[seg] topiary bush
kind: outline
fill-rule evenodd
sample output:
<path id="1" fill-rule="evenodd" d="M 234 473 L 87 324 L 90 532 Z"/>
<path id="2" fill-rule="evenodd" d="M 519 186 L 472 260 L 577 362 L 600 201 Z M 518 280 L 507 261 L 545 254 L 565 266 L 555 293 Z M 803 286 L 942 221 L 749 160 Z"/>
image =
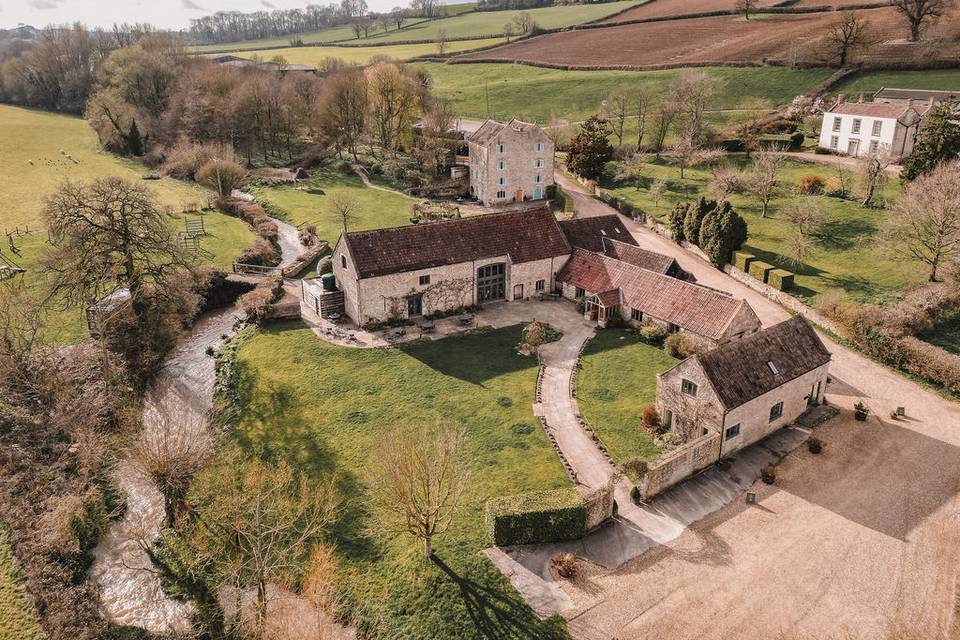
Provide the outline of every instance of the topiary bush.
<path id="1" fill-rule="evenodd" d="M 773 287 L 784 292 L 790 289 L 794 286 L 794 273 L 781 269 L 775 269 L 769 272 L 768 277 L 768 284 Z"/>
<path id="2" fill-rule="evenodd" d="M 762 282 L 767 282 L 769 273 L 775 269 L 775 266 L 765 262 L 759 261 L 753 261 L 750 265 L 748 273 L 751 276 Z"/>
<path id="3" fill-rule="evenodd" d="M 761 477 L 762 481 L 766 484 L 773 484 L 776 479 L 776 469 L 771 465 L 767 465 L 761 469 Z"/>
<path id="4" fill-rule="evenodd" d="M 585 503 L 575 489 L 568 488 L 550 491 L 541 491 L 491 499 L 486 503 L 485 512 L 486 527 L 490 541 L 497 546 L 539 543 L 581 539 L 586 533 L 587 511 Z"/>
<path id="5" fill-rule="evenodd" d="M 736 268 L 744 272 L 748 272 L 750 265 L 756 258 L 756 256 L 750 253 L 739 251 L 734 253 L 734 261 L 733 263 Z"/>
<path id="6" fill-rule="evenodd" d="M 640 329 L 640 337 L 643 342 L 656 346 L 662 346 L 669 333 L 666 327 L 656 323 L 651 322 L 643 325 Z"/>
<path id="7" fill-rule="evenodd" d="M 867 418 L 870 412 L 869 408 L 861 402 L 858 402 L 854 407 L 854 416 L 856 420 L 861 421 L 865 421 Z"/>
<path id="8" fill-rule="evenodd" d="M 807 444 L 808 450 L 813 454 L 820 454 L 822 450 L 823 446 L 822 441 L 814 437 L 808 438 Z"/>

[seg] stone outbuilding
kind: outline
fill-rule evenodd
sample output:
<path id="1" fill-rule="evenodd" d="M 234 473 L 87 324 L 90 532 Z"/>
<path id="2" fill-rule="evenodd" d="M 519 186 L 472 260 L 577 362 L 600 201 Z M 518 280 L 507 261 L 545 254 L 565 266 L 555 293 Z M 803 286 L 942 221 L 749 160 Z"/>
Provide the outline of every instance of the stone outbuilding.
<path id="1" fill-rule="evenodd" d="M 725 293 L 672 277 L 663 272 L 653 271 L 607 255 L 576 248 L 557 277 L 564 298 L 583 301 L 586 318 L 604 326 L 611 317 L 619 316 L 634 327 L 653 322 L 670 330 L 684 332 L 706 349 L 739 339 L 760 330 L 761 323 L 753 310 L 745 300 L 735 298 Z M 662 261 L 661 269 L 670 267 L 667 262 Z M 616 249 L 624 252 L 626 244 Z"/>
<path id="2" fill-rule="evenodd" d="M 554 166 L 554 145 L 541 128 L 535 124 L 514 119 L 506 124 L 488 120 L 468 138 L 470 195 L 486 205 L 492 205 L 545 199 L 547 187 L 553 184 Z"/>
<path id="3" fill-rule="evenodd" d="M 663 424 L 688 441 L 713 433 L 721 434 L 719 459 L 753 443 L 794 421 L 810 407 L 822 403 L 831 355 L 817 334 L 804 318 L 796 316 L 788 320 L 745 337 L 740 340 L 688 358 L 657 377 L 657 409 Z"/>
<path id="4" fill-rule="evenodd" d="M 520 300 L 552 292 L 555 287 L 555 275 L 568 259 L 571 249 L 550 208 L 541 208 L 488 214 L 458 219 L 368 231 L 344 233 L 332 253 L 333 270 L 338 288 L 344 293 L 344 312 L 358 324 L 412 318 L 495 301 Z"/>

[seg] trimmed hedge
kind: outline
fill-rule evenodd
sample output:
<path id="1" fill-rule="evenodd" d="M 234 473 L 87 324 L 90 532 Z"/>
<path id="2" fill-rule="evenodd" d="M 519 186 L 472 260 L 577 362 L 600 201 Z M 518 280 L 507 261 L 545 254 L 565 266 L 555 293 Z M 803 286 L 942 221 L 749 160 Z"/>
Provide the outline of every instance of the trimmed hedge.
<path id="1" fill-rule="evenodd" d="M 746 252 L 739 251 L 734 253 L 734 266 L 738 269 L 744 272 L 749 272 L 750 265 L 756 259 L 756 255 Z"/>
<path id="2" fill-rule="evenodd" d="M 762 282 L 766 283 L 770 272 L 777 268 L 775 266 L 765 262 L 755 260 L 750 263 L 748 274 Z"/>
<path id="3" fill-rule="evenodd" d="M 530 492 L 513 496 L 490 499 L 486 504 L 485 515 L 486 526 L 490 541 L 497 546 L 553 542 L 580 539 L 587 533 L 587 511 L 585 503 L 574 488 L 549 491 Z"/>
<path id="4" fill-rule="evenodd" d="M 781 291 L 785 291 L 791 289 L 794 284 L 794 273 L 781 269 L 775 269 L 768 274 L 768 284 L 773 287 Z"/>

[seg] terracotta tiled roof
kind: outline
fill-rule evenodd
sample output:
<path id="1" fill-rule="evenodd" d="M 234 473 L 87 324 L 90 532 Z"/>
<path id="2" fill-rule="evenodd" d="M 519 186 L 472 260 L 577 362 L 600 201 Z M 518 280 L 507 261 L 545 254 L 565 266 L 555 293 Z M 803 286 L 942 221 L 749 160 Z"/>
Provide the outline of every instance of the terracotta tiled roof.
<path id="1" fill-rule="evenodd" d="M 558 221 L 560 227 L 572 247 L 581 248 L 589 251 L 603 252 L 605 248 L 604 240 L 609 238 L 634 245 L 638 244 L 623 224 L 619 216 L 615 214 L 608 215 Z"/>
<path id="2" fill-rule="evenodd" d="M 606 292 L 612 289 L 621 289 L 623 305 L 697 334 L 713 339 L 720 339 L 727 327 L 746 302 L 711 289 L 647 270 L 613 258 L 575 248 L 571 258 L 557 276 L 558 281 L 569 283 L 590 293 Z"/>
<path id="3" fill-rule="evenodd" d="M 570 249 L 549 207 L 534 209 L 481 215 L 453 220 L 358 232 L 345 233 L 343 237 L 360 278 L 366 278 L 509 255 L 514 264 L 547 258 L 569 255 Z"/>
<path id="4" fill-rule="evenodd" d="M 605 240 L 605 255 L 654 272 L 676 277 L 680 274 L 680 267 L 672 257 L 644 249 L 637 246 L 613 239 Z"/>
<path id="5" fill-rule="evenodd" d="M 621 293 L 620 289 L 612 289 L 598 294 L 597 293 L 597 298 L 605 308 L 610 308 L 618 306 L 621 302 Z"/>
<path id="6" fill-rule="evenodd" d="M 898 119 L 911 108 L 922 116 L 928 109 L 929 105 L 925 103 L 908 106 L 902 103 L 890 103 L 868 102 L 863 103 L 853 102 L 843 102 L 835 105 L 826 112 L 841 115 L 852 115 L 881 118 Z"/>
<path id="7" fill-rule="evenodd" d="M 832 357 L 817 334 L 800 315 L 703 354 L 695 356 L 727 410 L 733 409 L 829 362 Z"/>

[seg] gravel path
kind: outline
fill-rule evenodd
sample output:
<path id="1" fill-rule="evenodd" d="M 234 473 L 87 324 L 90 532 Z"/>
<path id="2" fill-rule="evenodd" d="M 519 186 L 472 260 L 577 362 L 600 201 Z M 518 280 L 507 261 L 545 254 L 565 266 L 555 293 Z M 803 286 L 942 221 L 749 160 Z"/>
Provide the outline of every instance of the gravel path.
<path id="1" fill-rule="evenodd" d="M 165 524 L 163 497 L 151 480 L 129 457 L 119 463 L 116 470 L 116 480 L 127 496 L 127 509 L 123 518 L 111 526 L 94 551 L 94 561 L 89 571 L 89 579 L 97 586 L 104 615 L 116 624 L 138 626 L 156 633 L 185 633 L 191 630 L 192 604 L 166 597 L 144 548 L 154 541 Z M 199 320 L 168 356 L 145 396 L 142 438 L 177 437 L 189 440 L 210 440 L 205 425 L 212 405 L 215 370 L 214 358 L 205 354 L 208 347 L 219 348 L 223 342 L 222 336 L 232 336 L 239 315 L 233 306 L 213 313 Z M 278 240 L 283 253 L 281 267 L 294 262 L 301 246 L 296 228 L 276 219 L 279 231 Z M 178 428 L 179 432 L 171 434 L 162 429 L 165 419 Z"/>

